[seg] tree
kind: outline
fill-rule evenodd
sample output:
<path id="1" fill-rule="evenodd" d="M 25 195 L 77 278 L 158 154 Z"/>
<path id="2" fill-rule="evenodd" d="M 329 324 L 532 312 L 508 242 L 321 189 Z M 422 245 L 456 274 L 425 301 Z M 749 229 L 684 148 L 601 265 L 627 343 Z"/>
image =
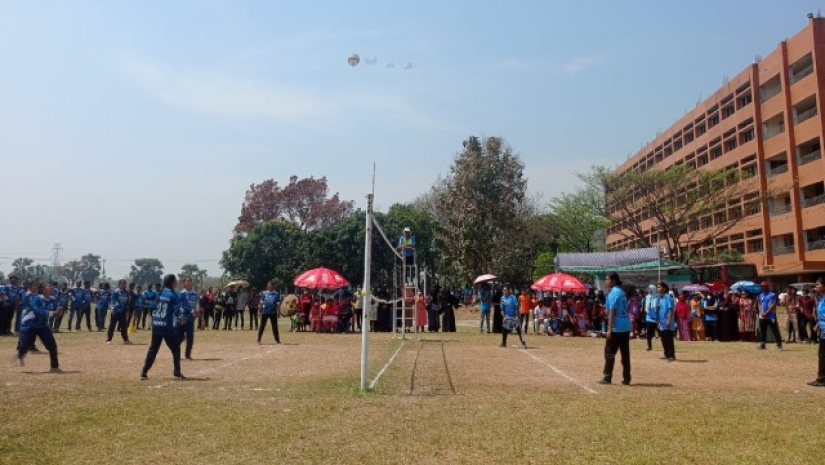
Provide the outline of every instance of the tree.
<path id="1" fill-rule="evenodd" d="M 546 275 L 554 272 L 555 268 L 554 260 L 556 255 L 549 251 L 539 253 L 535 260 L 532 279 L 536 280 Z"/>
<path id="2" fill-rule="evenodd" d="M 465 149 L 457 155 L 446 178 L 434 187 L 434 204 L 441 226 L 438 244 L 449 266 L 456 266 L 468 281 L 475 275 L 492 272 L 497 259 L 519 252 L 519 245 L 515 239 L 526 229 L 524 213 L 527 199 L 526 180 L 523 175 L 524 166 L 518 157 L 502 138 L 492 137 L 482 140 L 471 136 L 463 144 Z"/>
<path id="3" fill-rule="evenodd" d="M 307 231 L 331 225 L 341 221 L 353 211 L 354 202 L 340 200 L 338 192 L 328 199 L 328 188 L 326 176 L 316 179 L 312 177 L 300 179 L 296 176 L 291 176 L 288 185 L 282 189 L 274 179 L 266 180 L 259 184 L 252 184 L 247 192 L 235 230 L 235 234 L 245 234 L 250 232 L 255 226 L 272 220 L 283 219 L 295 224 L 300 230 Z"/>
<path id="4" fill-rule="evenodd" d="M 16 276 L 22 280 L 30 279 L 30 272 L 33 265 L 33 259 L 26 257 L 19 257 L 12 262 L 12 272 L 11 274 Z"/>
<path id="5" fill-rule="evenodd" d="M 143 258 L 139 259 L 136 259 L 134 264 L 131 266 L 131 270 L 129 276 L 129 280 L 139 285 L 146 286 L 152 284 L 157 284 L 162 282 L 163 269 L 164 269 L 162 262 L 158 259 L 154 258 Z"/>
<path id="6" fill-rule="evenodd" d="M 290 285 L 303 265 L 306 256 L 305 247 L 306 235 L 298 226 L 283 220 L 273 220 L 254 226 L 247 234 L 234 237 L 228 250 L 224 251 L 221 265 L 230 276 L 247 279 L 250 284 L 258 289 L 264 289 L 268 281 L 274 280 L 280 285 Z"/>
<path id="7" fill-rule="evenodd" d="M 203 281 L 207 276 L 207 271 L 202 269 L 196 264 L 189 263 L 183 265 L 181 270 L 179 274 L 180 277 L 184 277 L 188 276 L 192 278 L 195 285 L 199 288 L 203 288 Z"/>
<path id="8" fill-rule="evenodd" d="M 629 239 L 637 247 L 651 247 L 651 235 L 666 243 L 668 259 L 688 263 L 698 249 L 712 245 L 715 239 L 729 232 L 734 226 L 751 223 L 756 224 L 758 218 L 746 216 L 738 202 L 734 208 L 727 209 L 729 200 L 738 200 L 747 194 L 758 191 L 757 187 L 737 170 L 719 170 L 697 169 L 687 165 L 676 165 L 663 169 L 651 169 L 644 171 L 628 171 L 619 175 L 599 166 L 582 178 L 605 193 L 605 207 L 603 215 L 619 234 Z"/>
<path id="9" fill-rule="evenodd" d="M 596 187 L 590 186 L 578 188 L 571 193 L 564 193 L 550 202 L 550 213 L 547 217 L 550 229 L 557 239 L 559 245 L 559 249 L 568 252 L 590 252 L 601 249 L 603 245 L 598 243 L 596 237 L 598 232 L 607 228 L 609 224 L 602 212 L 603 208 L 599 204 L 599 195 L 591 191 Z"/>

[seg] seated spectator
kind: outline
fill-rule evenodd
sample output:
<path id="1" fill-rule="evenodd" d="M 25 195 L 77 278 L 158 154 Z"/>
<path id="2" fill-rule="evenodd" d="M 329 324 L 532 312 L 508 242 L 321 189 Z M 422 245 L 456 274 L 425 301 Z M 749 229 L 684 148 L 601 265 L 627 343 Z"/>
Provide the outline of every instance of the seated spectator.
<path id="1" fill-rule="evenodd" d="M 542 302 L 535 306 L 534 311 L 534 334 L 538 334 L 540 328 L 545 322 L 546 315 L 549 308 L 549 304 L 547 300 L 543 300 Z"/>
<path id="2" fill-rule="evenodd" d="M 548 316 L 545 320 L 545 333 L 549 336 L 555 336 L 559 334 L 558 329 L 559 329 L 560 321 L 557 307 L 551 305 Z"/>
<path id="3" fill-rule="evenodd" d="M 336 326 L 338 322 L 338 315 L 339 307 L 337 303 L 331 298 L 327 298 L 326 302 L 322 308 L 323 310 L 323 327 L 326 332 L 330 333 L 334 332 Z"/>
<path id="4" fill-rule="evenodd" d="M 342 333 L 349 332 L 351 323 L 352 323 L 353 309 L 350 297 L 344 297 L 343 301 L 338 312 L 338 331 Z"/>
<path id="5" fill-rule="evenodd" d="M 315 301 L 311 304 L 310 311 L 310 328 L 311 332 L 320 332 L 321 329 L 322 317 L 323 316 L 321 306 L 319 301 Z"/>
<path id="6" fill-rule="evenodd" d="M 558 331 L 561 336 L 571 337 L 575 335 L 576 329 L 574 326 L 570 316 L 568 315 L 564 315 L 560 326 Z"/>
<path id="7" fill-rule="evenodd" d="M 581 314 L 576 316 L 576 321 L 578 328 L 578 336 L 583 337 L 587 336 L 588 328 L 588 323 L 587 318 L 585 314 Z"/>

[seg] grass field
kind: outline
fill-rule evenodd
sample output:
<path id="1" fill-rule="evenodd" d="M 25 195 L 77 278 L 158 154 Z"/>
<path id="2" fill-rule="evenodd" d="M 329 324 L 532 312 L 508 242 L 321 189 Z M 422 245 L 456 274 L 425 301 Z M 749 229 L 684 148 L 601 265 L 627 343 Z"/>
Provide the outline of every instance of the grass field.
<path id="1" fill-rule="evenodd" d="M 804 385 L 816 375 L 816 345 L 788 344 L 784 352 L 757 351 L 751 343 L 677 343 L 677 363 L 664 363 L 660 349 L 646 352 L 642 341 L 632 341 L 633 386 L 597 386 L 603 362 L 603 339 L 528 337 L 528 350 L 497 348 L 501 336 L 477 333 L 474 321 L 459 321 L 459 333 L 426 334 L 421 341 L 393 339 L 391 334 L 371 335 L 370 380 L 376 383 L 371 393 L 358 392 L 360 335 L 325 335 L 287 332 L 282 320 L 282 346 L 272 345 L 271 333 L 259 347 L 252 331 L 197 332 L 193 361 L 183 362 L 183 372 L 194 380 L 173 382 L 170 352 L 163 346 L 148 381 L 138 381 L 150 334 L 144 330 L 133 335 L 134 346 L 105 345 L 103 333 L 58 333 L 63 374 L 48 374 L 48 355 L 29 356 L 25 368 L 11 366 L 15 338 L 1 338 L 3 399 L 0 405 L 0 462 L 18 464 L 133 463 L 413 463 L 810 463 L 820 462 L 825 391 Z"/>

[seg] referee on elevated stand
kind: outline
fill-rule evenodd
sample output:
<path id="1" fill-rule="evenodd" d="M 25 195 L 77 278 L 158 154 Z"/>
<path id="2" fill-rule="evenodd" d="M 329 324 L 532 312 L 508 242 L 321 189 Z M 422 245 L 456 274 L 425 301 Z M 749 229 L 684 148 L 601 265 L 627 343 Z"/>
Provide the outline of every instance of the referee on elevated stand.
<path id="1" fill-rule="evenodd" d="M 603 385 L 611 384 L 616 355 L 617 351 L 621 353 L 621 361 L 623 369 L 623 379 L 622 384 L 629 385 L 631 381 L 631 367 L 629 342 L 632 326 L 628 310 L 628 301 L 618 274 L 614 272 L 607 276 L 606 282 L 609 292 L 606 300 L 607 322 L 605 353 L 605 362 L 602 379 L 597 382 Z"/>

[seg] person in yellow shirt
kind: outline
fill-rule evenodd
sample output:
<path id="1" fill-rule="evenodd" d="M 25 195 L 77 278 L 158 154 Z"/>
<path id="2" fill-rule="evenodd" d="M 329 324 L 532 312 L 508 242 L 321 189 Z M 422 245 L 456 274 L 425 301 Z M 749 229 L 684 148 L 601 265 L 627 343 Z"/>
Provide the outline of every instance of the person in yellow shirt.
<path id="1" fill-rule="evenodd" d="M 523 327 L 523 333 L 526 334 L 528 329 L 530 319 L 531 305 L 533 301 L 531 298 L 529 289 L 526 287 L 524 287 L 518 298 L 519 304 L 519 325 Z"/>

